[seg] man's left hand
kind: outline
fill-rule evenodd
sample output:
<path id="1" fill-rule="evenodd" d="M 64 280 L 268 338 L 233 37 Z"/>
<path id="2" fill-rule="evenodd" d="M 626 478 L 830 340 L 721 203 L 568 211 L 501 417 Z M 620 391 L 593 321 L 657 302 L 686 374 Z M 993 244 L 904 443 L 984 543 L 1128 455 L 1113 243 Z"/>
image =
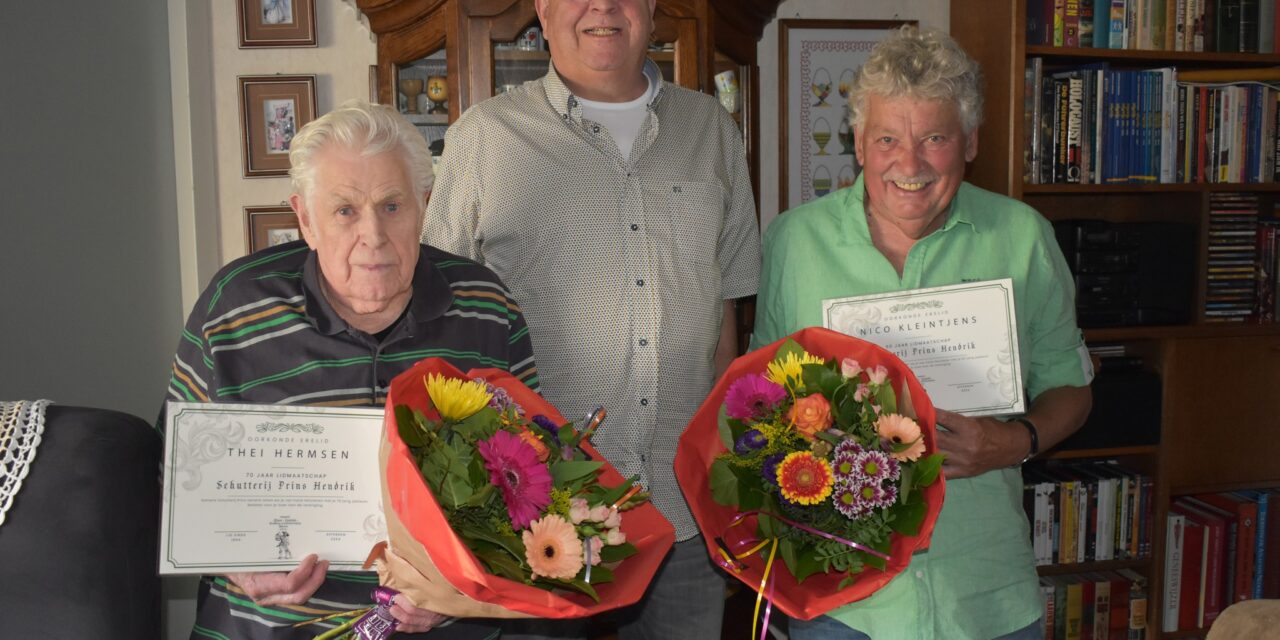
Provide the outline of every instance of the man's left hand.
<path id="1" fill-rule="evenodd" d="M 428 610 L 415 607 L 409 599 L 402 594 L 397 594 L 392 601 L 390 611 L 392 617 L 399 621 L 397 632 L 412 633 L 423 633 L 429 631 L 445 621 L 449 617 Z"/>
<path id="2" fill-rule="evenodd" d="M 1015 465 L 1024 457 L 1029 447 L 1028 436 L 1019 424 L 1012 425 L 990 417 L 971 417 L 940 409 L 937 412 L 937 423 L 946 430 L 939 429 L 937 433 L 939 450 L 947 456 L 942 467 L 948 479 L 976 476 L 990 470 Z"/>

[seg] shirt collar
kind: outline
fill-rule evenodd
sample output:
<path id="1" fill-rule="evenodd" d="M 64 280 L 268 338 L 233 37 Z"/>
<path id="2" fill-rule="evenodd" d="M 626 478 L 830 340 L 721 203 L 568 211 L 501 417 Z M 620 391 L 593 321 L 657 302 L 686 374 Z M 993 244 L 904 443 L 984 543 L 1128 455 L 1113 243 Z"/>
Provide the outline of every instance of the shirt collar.
<path id="1" fill-rule="evenodd" d="M 453 295 L 450 283 L 429 258 L 426 254 L 426 245 L 420 250 L 413 278 L 413 292 L 407 312 L 404 317 L 405 322 L 420 324 L 432 321 L 444 314 L 453 303 Z M 312 249 L 303 265 L 303 286 L 306 314 L 318 331 L 325 335 L 335 335 L 350 329 L 349 324 L 338 315 L 322 292 L 317 253 Z"/>
<path id="2" fill-rule="evenodd" d="M 548 73 L 544 76 L 542 81 L 545 93 L 550 104 L 563 120 L 582 125 L 582 114 L 579 99 L 575 97 L 559 75 L 555 68 L 554 63 L 550 63 Z M 665 82 L 656 63 L 646 57 L 643 69 L 644 74 L 655 89 L 652 98 L 647 106 L 650 111 L 656 108 L 664 92 Z"/>

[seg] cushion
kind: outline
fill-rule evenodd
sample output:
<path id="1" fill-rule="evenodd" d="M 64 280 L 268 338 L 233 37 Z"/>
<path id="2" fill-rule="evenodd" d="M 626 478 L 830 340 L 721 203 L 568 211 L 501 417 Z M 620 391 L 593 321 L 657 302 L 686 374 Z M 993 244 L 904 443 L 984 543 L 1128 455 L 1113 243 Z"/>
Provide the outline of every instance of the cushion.
<path id="1" fill-rule="evenodd" d="M 153 427 L 138 417 L 114 411 L 50 404 L 44 432 L 27 476 L 0 529 L 0 617 L 5 637 L 60 638 L 144 639 L 160 637 L 160 582 L 157 575 L 161 440 Z"/>

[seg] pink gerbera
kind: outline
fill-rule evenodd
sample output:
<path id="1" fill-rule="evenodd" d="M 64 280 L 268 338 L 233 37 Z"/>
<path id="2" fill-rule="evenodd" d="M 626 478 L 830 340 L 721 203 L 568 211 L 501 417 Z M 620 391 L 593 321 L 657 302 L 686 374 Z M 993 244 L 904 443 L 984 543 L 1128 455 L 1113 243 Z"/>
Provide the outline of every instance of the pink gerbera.
<path id="1" fill-rule="evenodd" d="M 490 473 L 490 480 L 493 485 L 500 487 L 514 529 L 523 529 L 536 519 L 550 502 L 551 478 L 546 466 L 539 462 L 536 451 L 518 436 L 500 429 L 491 439 L 477 441 L 477 450 L 485 461 L 485 467 Z"/>
<path id="2" fill-rule="evenodd" d="M 748 420 L 763 416 L 775 408 L 786 396 L 786 388 L 759 374 L 751 373 L 738 378 L 727 390 L 725 398 L 725 411 L 728 416 L 741 420 Z"/>

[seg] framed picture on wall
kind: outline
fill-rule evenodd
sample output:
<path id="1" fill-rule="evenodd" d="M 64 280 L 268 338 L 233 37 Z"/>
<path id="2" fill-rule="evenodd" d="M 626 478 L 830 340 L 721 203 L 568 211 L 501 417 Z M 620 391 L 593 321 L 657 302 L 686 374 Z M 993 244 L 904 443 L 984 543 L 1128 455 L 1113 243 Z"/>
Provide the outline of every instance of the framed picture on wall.
<path id="1" fill-rule="evenodd" d="M 246 219 L 246 237 L 249 253 L 280 244 L 302 239 L 297 216 L 289 206 L 253 206 L 244 208 Z"/>
<path id="2" fill-rule="evenodd" d="M 242 106 L 241 112 L 242 142 L 245 177 L 263 177 L 287 175 L 290 166 L 288 156 L 291 140 L 298 130 L 316 117 L 316 84 L 314 75 L 299 76 L 239 76 L 239 93 Z"/>
<path id="3" fill-rule="evenodd" d="M 239 26 L 239 48 L 290 47 L 317 47 L 315 9 L 314 0 L 236 0 Z"/>
<path id="4" fill-rule="evenodd" d="M 860 170 L 854 154 L 854 135 L 849 122 L 848 94 L 856 72 L 869 56 L 873 47 L 893 29 L 916 21 L 785 19 L 779 21 L 779 104 L 780 212 L 825 195 L 833 190 L 852 185 Z"/>

